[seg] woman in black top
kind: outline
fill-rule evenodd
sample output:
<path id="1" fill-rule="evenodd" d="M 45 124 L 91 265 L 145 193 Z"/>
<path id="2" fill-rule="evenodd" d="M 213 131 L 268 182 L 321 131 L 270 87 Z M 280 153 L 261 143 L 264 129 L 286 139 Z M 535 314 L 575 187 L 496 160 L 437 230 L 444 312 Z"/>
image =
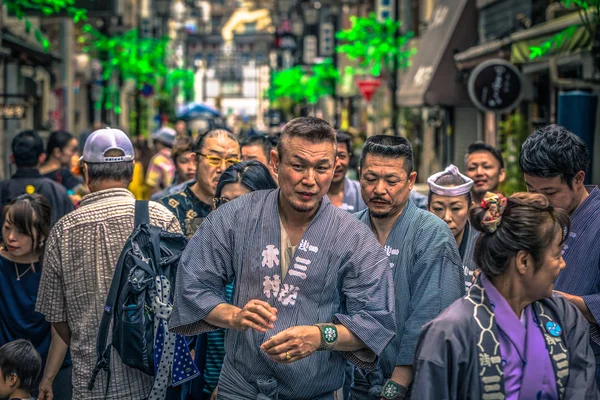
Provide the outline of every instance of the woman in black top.
<path id="1" fill-rule="evenodd" d="M 41 378 L 39 398 L 46 400 L 53 394 L 54 400 L 65 400 L 71 398 L 71 361 L 69 356 L 65 357 L 67 346 L 41 314 L 35 311 L 42 266 L 41 258 L 44 250 L 44 242 L 50 231 L 51 213 L 49 204 L 44 196 L 37 194 L 25 194 L 14 199 L 5 208 L 5 219 L 2 229 L 2 242 L 0 249 L 0 346 L 18 339 L 25 339 L 30 341 L 42 357 L 44 369 Z"/>

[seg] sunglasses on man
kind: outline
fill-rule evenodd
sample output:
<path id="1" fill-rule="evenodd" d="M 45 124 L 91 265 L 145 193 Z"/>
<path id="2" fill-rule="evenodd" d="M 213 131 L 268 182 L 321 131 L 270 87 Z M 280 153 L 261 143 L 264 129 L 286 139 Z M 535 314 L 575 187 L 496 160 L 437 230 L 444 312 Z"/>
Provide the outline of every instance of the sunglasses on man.
<path id="1" fill-rule="evenodd" d="M 207 155 L 200 153 L 196 153 L 200 156 L 204 157 L 207 161 L 209 165 L 217 167 L 222 165 L 224 162 L 228 168 L 229 167 L 242 161 L 242 160 L 235 158 L 230 158 L 226 159 L 218 156 L 212 155 Z"/>

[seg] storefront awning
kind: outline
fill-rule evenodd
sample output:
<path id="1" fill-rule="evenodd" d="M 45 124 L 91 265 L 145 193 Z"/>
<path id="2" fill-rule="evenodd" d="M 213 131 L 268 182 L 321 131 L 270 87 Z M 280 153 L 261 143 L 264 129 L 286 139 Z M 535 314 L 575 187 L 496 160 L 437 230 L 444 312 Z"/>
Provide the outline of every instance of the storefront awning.
<path id="1" fill-rule="evenodd" d="M 433 106 L 437 105 L 450 106 L 470 103 L 465 85 L 457 80 L 457 68 L 454 61 L 454 52 L 466 49 L 477 39 L 477 9 L 475 5 L 475 0 L 439 0 L 426 32 L 421 36 L 417 50 L 417 54 L 413 57 L 411 66 L 402 81 L 398 97 L 399 105 L 405 107 Z"/>
<path id="2" fill-rule="evenodd" d="M 582 24 L 581 18 L 577 12 L 563 17 L 541 24 L 529 29 L 515 33 L 511 35 L 512 44 L 510 61 L 515 64 L 524 64 L 532 62 L 540 62 L 545 61 L 552 56 L 562 56 L 569 55 L 584 51 L 590 51 L 593 44 L 593 39 L 586 28 L 580 24 Z M 541 46 L 546 42 L 550 40 L 558 33 L 569 28 L 572 30 L 569 40 L 555 41 L 547 53 L 540 57 L 531 58 L 531 48 Z"/>
<path id="3" fill-rule="evenodd" d="M 13 57 L 17 57 L 21 63 L 28 65 L 50 67 L 53 62 L 62 60 L 56 54 L 50 51 L 46 52 L 41 45 L 18 37 L 6 30 L 2 30 L 2 47 L 9 49 L 12 53 Z"/>
<path id="4" fill-rule="evenodd" d="M 578 52 L 591 50 L 593 41 L 587 30 L 581 24 L 581 19 L 578 11 L 529 28 L 516 32 L 505 37 L 475 46 L 455 55 L 454 59 L 459 69 L 470 69 L 488 58 L 505 58 L 515 64 L 524 64 L 534 62 L 544 62 L 551 56 L 561 56 L 574 54 Z M 531 58 L 531 47 L 539 46 L 569 27 L 573 27 L 573 33 L 569 40 L 565 40 L 561 43 L 557 43 L 545 54 L 541 57 Z"/>

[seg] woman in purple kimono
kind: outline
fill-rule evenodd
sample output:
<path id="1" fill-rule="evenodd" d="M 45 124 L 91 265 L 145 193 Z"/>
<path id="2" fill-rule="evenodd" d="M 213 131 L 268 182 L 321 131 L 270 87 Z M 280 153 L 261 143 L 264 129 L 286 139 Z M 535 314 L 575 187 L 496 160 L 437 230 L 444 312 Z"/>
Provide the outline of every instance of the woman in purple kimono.
<path id="1" fill-rule="evenodd" d="M 561 295 L 553 293 L 553 284 L 559 273 L 566 265 L 562 257 L 562 245 L 569 232 L 569 217 L 563 211 L 554 209 L 544 195 L 518 193 L 507 199 L 499 195 L 488 193 L 481 205 L 471 212 L 472 227 L 482 232 L 475 246 L 474 259 L 482 272 L 465 297 L 456 301 L 439 316 L 424 327 L 417 345 L 412 398 L 425 399 L 599 399 L 595 382 L 595 360 L 588 341 L 588 323 L 578 310 Z"/>

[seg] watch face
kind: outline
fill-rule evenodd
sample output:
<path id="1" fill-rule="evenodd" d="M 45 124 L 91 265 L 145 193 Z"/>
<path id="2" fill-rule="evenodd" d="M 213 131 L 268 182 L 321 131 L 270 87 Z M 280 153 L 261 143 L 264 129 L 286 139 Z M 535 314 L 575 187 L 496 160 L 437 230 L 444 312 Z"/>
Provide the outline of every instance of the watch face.
<path id="1" fill-rule="evenodd" d="M 326 343 L 330 344 L 335 342 L 337 339 L 337 330 L 333 327 L 329 326 L 325 326 L 323 330 L 323 337 Z"/>
<path id="2" fill-rule="evenodd" d="M 399 392 L 399 388 L 397 384 L 393 382 L 389 381 L 388 381 L 385 386 L 383 390 L 383 397 L 386 399 L 394 399 Z"/>

